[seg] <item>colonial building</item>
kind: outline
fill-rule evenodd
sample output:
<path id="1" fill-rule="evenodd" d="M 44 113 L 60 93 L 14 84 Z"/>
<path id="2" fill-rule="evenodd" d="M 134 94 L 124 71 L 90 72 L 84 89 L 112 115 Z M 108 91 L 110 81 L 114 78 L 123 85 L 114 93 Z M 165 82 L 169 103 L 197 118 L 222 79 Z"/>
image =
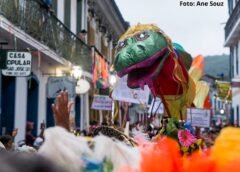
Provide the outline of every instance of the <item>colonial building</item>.
<path id="1" fill-rule="evenodd" d="M 113 45 L 121 34 L 126 30 L 127 26 L 120 13 L 114 1 L 66 0 L 53 0 L 49 7 L 41 0 L 0 0 L 0 55 L 5 52 L 10 50 L 27 52 L 31 54 L 32 58 L 31 63 L 31 74 L 25 77 L 0 75 L 0 134 L 10 133 L 14 128 L 18 128 L 19 132 L 15 141 L 24 140 L 26 121 L 34 121 L 34 134 L 38 134 L 41 123 L 45 123 L 47 127 L 53 126 L 53 115 L 51 109 L 51 105 L 54 101 L 56 95 L 51 94 L 50 85 L 56 81 L 54 79 L 61 76 L 74 88 L 70 91 L 72 94 L 71 100 L 75 101 L 75 107 L 71 110 L 74 117 L 74 122 L 77 127 L 86 128 L 89 124 L 89 109 L 90 103 L 89 98 L 93 93 L 92 89 L 84 94 L 78 95 L 75 94 L 75 82 L 71 76 L 72 67 L 76 65 L 81 66 L 82 70 L 82 77 L 91 84 L 94 58 L 94 53 L 98 52 L 104 60 L 110 64 L 114 52 Z"/>
<path id="2" fill-rule="evenodd" d="M 208 74 L 204 74 L 201 79 L 207 83 L 210 89 L 209 90 L 209 94 L 211 106 L 212 109 L 211 109 L 213 124 L 219 120 L 220 120 L 223 122 L 232 122 L 231 109 L 231 101 L 228 99 L 230 98 L 223 99 L 220 94 L 219 92 L 219 88 L 217 84 L 217 82 L 228 83 L 230 82 L 223 81 L 221 77 L 215 77 Z"/>
<path id="3" fill-rule="evenodd" d="M 109 66 L 113 63 L 115 50 L 115 46 L 117 42 L 120 37 L 127 29 L 129 25 L 123 18 L 114 0 L 103 0 L 99 1 L 95 0 L 88 0 L 87 29 L 87 41 L 88 45 L 94 47 L 96 53 L 105 59 Z M 101 123 L 105 119 L 109 119 L 111 115 L 112 111 L 104 111 L 90 110 L 90 119 L 94 121 L 98 121 Z M 100 94 L 106 94 L 108 88 L 104 89 L 100 87 L 103 84 L 98 84 L 99 79 L 97 76 L 97 83 L 95 87 L 94 93 L 90 95 L 90 104 L 93 99 L 92 95 L 95 93 Z M 98 60 L 95 56 L 95 64 L 99 64 Z M 101 71 L 100 71 L 96 73 L 101 73 Z"/>
<path id="4" fill-rule="evenodd" d="M 228 6 L 229 18 L 226 24 L 225 29 L 225 46 L 230 48 L 230 74 L 231 78 L 232 94 L 232 113 L 234 116 L 234 123 L 238 125 L 239 127 L 240 121 L 239 117 L 240 115 L 240 65 L 240 59 L 239 61 L 240 55 L 240 5 L 240 1 L 238 0 L 228 0 Z"/>

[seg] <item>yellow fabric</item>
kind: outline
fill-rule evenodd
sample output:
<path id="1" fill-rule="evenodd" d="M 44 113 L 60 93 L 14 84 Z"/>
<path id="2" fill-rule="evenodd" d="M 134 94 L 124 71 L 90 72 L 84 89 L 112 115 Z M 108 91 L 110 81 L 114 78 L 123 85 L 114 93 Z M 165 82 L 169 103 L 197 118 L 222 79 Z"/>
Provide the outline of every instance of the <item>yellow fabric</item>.
<path id="1" fill-rule="evenodd" d="M 114 121 L 118 121 L 119 115 L 119 104 L 120 103 L 116 102 L 114 104 Z"/>
<path id="2" fill-rule="evenodd" d="M 217 93 L 219 98 L 223 100 L 229 100 L 231 98 L 231 94 L 229 93 L 231 93 L 230 88 L 231 90 L 230 83 L 231 82 L 217 81 L 216 80 Z"/>
<path id="3" fill-rule="evenodd" d="M 193 60 L 191 68 L 189 70 L 189 74 L 191 75 L 195 82 L 199 81 L 201 78 L 203 73 L 204 65 L 204 59 L 202 55 L 197 55 L 199 56 L 196 56 Z"/>
<path id="4" fill-rule="evenodd" d="M 189 73 L 194 80 L 195 82 L 199 81 L 202 76 L 202 71 L 197 68 L 193 67 L 192 66 L 189 70 Z"/>
<path id="5" fill-rule="evenodd" d="M 194 100 L 194 105 L 198 108 L 204 108 L 204 103 L 208 95 L 209 91 L 209 87 L 207 83 L 203 81 L 198 81 L 196 84 L 196 96 Z"/>
<path id="6" fill-rule="evenodd" d="M 141 23 L 138 24 L 134 26 L 133 26 L 126 31 L 120 38 L 120 40 L 126 39 L 126 38 L 130 37 L 136 33 L 140 31 L 146 30 L 158 32 L 160 31 L 160 29 L 157 25 L 151 24 L 139 24 Z"/>
<path id="7" fill-rule="evenodd" d="M 204 64 L 204 59 L 202 55 L 197 55 L 193 60 L 193 62 L 191 68 L 189 69 L 189 73 L 191 77 L 192 77 L 196 84 L 196 95 L 194 101 L 194 105 L 198 108 L 202 108 L 204 107 L 204 103 L 208 95 L 209 91 L 209 87 L 206 82 L 202 81 L 199 81 L 201 78 L 203 74 Z"/>
<path id="8" fill-rule="evenodd" d="M 164 96 L 164 97 L 168 105 L 169 109 L 170 112 L 172 117 L 176 117 L 180 119 L 182 113 L 182 118 L 185 119 L 186 119 L 186 111 L 188 107 L 190 107 L 195 97 L 195 93 L 196 93 L 195 89 L 195 84 L 192 78 L 190 76 L 189 79 L 186 92 L 184 94 L 177 96 L 178 95 Z M 180 113 L 181 111 L 181 115 Z"/>
<path id="9" fill-rule="evenodd" d="M 120 38 L 119 41 L 131 37 L 137 33 L 142 31 L 147 30 L 157 32 L 161 32 L 164 37 L 165 37 L 169 44 L 170 46 L 171 44 L 171 40 L 157 25 L 153 24 L 139 24 L 141 23 L 138 24 L 134 26 L 133 26 L 126 31 Z"/>
<path id="10" fill-rule="evenodd" d="M 240 160 L 240 137 L 240 130 L 239 128 L 227 127 L 229 128 L 224 128 L 221 132 L 219 136 L 218 136 L 212 149 L 212 156 L 217 163 L 221 165 L 227 164 L 232 161 L 235 160 Z"/>

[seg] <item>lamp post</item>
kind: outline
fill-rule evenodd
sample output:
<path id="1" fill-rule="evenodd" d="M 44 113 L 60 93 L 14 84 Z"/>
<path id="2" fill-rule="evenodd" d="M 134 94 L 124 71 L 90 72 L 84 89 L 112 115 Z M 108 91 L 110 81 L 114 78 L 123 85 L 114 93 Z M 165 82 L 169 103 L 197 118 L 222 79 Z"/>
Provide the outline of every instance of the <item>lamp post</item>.
<path id="1" fill-rule="evenodd" d="M 111 87 L 114 87 L 117 81 L 117 79 L 115 75 L 114 74 L 110 74 L 109 82 Z M 115 104 L 114 103 L 114 99 L 112 102 L 112 110 L 111 114 L 112 118 L 112 124 L 114 124 L 114 108 Z"/>
<path id="2" fill-rule="evenodd" d="M 84 76 L 82 79 L 83 73 L 83 71 L 81 67 L 79 66 L 73 66 L 71 73 L 71 74 L 76 80 L 76 84 L 75 91 L 76 89 L 76 94 L 79 95 L 81 101 L 80 102 L 80 126 L 81 130 L 85 128 L 84 127 L 88 128 L 89 124 L 89 107 L 88 103 L 89 103 L 88 95 L 87 93 L 90 88 L 90 84 L 89 83 L 85 78 Z"/>
<path id="3" fill-rule="evenodd" d="M 79 95 L 79 99 L 81 99 L 80 93 L 79 89 L 80 91 L 80 86 L 78 82 L 79 80 L 82 76 L 82 68 L 79 66 L 73 66 L 72 68 L 71 75 L 76 81 L 75 90 L 77 95 Z M 74 110 L 75 114 L 74 120 L 75 119 L 77 114 L 78 115 L 80 116 L 80 127 L 81 125 L 82 117 L 81 113 L 82 115 L 81 110 L 82 110 L 81 106 L 81 103 L 79 105 L 80 110 L 79 114 L 75 113 L 77 112 L 75 111 Z M 79 101 L 81 102 L 83 101 Z M 75 100 L 74 101 L 75 103 Z"/>

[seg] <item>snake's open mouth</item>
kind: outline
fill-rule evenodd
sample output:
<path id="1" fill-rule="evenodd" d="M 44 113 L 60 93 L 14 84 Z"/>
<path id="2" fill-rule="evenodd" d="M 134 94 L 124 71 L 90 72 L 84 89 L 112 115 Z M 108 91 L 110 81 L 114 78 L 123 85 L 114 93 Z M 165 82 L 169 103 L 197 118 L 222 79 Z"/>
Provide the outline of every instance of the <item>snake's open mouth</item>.
<path id="1" fill-rule="evenodd" d="M 133 65 L 120 71 L 117 73 L 119 77 L 121 77 L 127 74 L 128 74 L 128 79 L 127 83 L 130 88 L 136 88 L 140 87 L 143 88 L 145 84 L 150 85 L 151 85 L 151 80 L 155 78 L 159 73 L 161 70 L 163 66 L 164 62 L 169 55 L 170 52 L 169 52 L 168 48 L 165 48 L 160 51 L 156 53 L 152 56 L 148 58 L 143 61 Z"/>

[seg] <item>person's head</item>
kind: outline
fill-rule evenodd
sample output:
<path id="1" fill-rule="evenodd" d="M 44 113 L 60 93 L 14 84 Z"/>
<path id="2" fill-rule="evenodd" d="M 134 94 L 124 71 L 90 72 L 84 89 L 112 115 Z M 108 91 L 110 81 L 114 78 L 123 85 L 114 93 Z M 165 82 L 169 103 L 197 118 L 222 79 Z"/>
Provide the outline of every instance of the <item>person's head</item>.
<path id="1" fill-rule="evenodd" d="M 107 126 L 109 124 L 105 121 L 103 122 L 102 123 L 103 126 Z"/>
<path id="2" fill-rule="evenodd" d="M 28 131 L 32 131 L 34 127 L 34 123 L 30 121 L 28 121 L 26 125 L 26 129 L 27 133 Z"/>
<path id="3" fill-rule="evenodd" d="M 80 34 L 79 32 L 79 37 L 84 43 L 86 40 L 87 31 L 83 29 L 84 30 L 81 30 Z"/>
<path id="4" fill-rule="evenodd" d="M 6 150 L 11 150 L 13 146 L 13 140 L 12 136 L 8 135 L 5 135 L 0 137 L 0 142 L 5 146 Z"/>

